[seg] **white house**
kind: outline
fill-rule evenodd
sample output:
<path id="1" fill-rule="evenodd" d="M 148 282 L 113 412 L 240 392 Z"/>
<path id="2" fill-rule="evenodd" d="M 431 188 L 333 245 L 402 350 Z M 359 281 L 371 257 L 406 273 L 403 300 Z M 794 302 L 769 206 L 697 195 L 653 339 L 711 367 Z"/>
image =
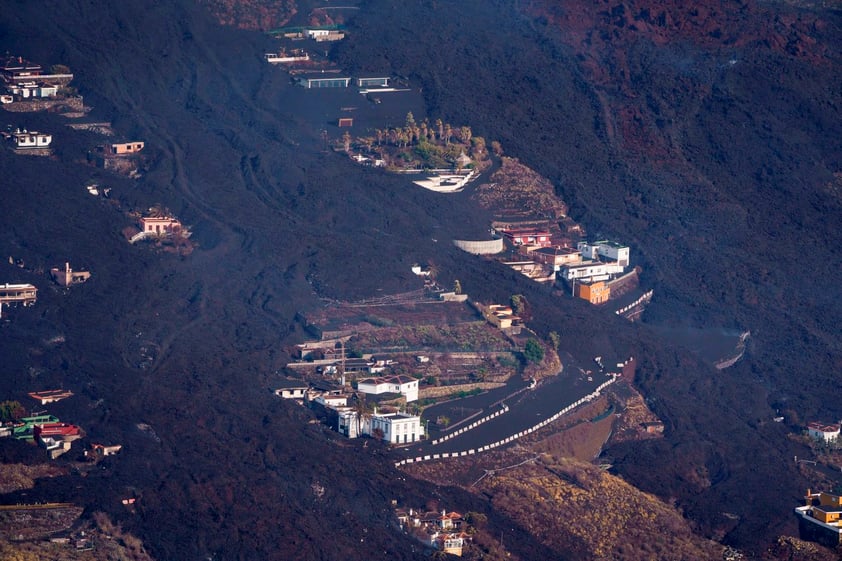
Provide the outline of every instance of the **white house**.
<path id="1" fill-rule="evenodd" d="M 837 441 L 840 434 L 840 425 L 838 424 L 828 425 L 817 422 L 809 422 L 807 426 L 807 434 L 817 440 L 828 443 Z"/>
<path id="2" fill-rule="evenodd" d="M 343 407 L 347 406 L 348 395 L 337 395 L 323 394 L 316 397 L 314 401 L 326 407 L 336 408 Z"/>
<path id="3" fill-rule="evenodd" d="M 389 87 L 390 77 L 357 77 L 357 85 L 362 88 L 371 87 L 378 87 L 385 88 Z"/>
<path id="4" fill-rule="evenodd" d="M 23 99 L 36 98 L 44 98 L 55 97 L 59 89 L 55 86 L 49 85 L 38 85 L 34 83 L 25 83 L 22 84 L 11 86 L 7 89 L 10 93 L 18 96 Z"/>
<path id="5" fill-rule="evenodd" d="M 275 395 L 287 399 L 304 399 L 309 386 L 307 383 L 300 380 L 286 379 L 278 383 L 278 388 L 274 390 Z"/>
<path id="6" fill-rule="evenodd" d="M 41 85 L 33 89 L 33 96 L 41 98 L 54 97 L 58 94 L 58 87 L 51 85 Z"/>
<path id="7" fill-rule="evenodd" d="M 568 281 L 588 279 L 593 281 L 606 280 L 613 276 L 624 272 L 625 267 L 617 263 L 604 263 L 593 261 L 582 261 L 584 262 L 570 264 L 563 266 L 558 273 L 558 278 Z"/>
<path id="8" fill-rule="evenodd" d="M 630 262 L 629 251 L 629 247 L 618 243 L 604 240 L 591 243 L 585 242 L 579 242 L 577 248 L 584 259 L 596 260 L 600 256 L 611 260 L 624 267 L 629 266 Z"/>
<path id="9" fill-rule="evenodd" d="M 396 376 L 372 378 L 362 380 L 358 382 L 358 389 L 360 392 L 372 395 L 377 395 L 385 393 L 398 393 L 404 396 L 407 402 L 411 402 L 418 399 L 419 380 L 407 376 L 401 375 Z"/>
<path id="10" fill-rule="evenodd" d="M 18 149 L 37 148 L 44 148 L 49 147 L 52 141 L 52 135 L 41 133 L 34 131 L 30 131 L 17 129 L 11 136 L 16 148 Z"/>
<path id="11" fill-rule="evenodd" d="M 182 227 L 181 223 L 176 218 L 167 216 L 149 216 L 140 218 L 141 229 L 144 233 L 151 234 L 165 234 L 174 233 L 180 231 Z"/>
<path id="12" fill-rule="evenodd" d="M 382 432 L 382 439 L 393 444 L 401 444 L 415 442 L 421 439 L 422 434 L 421 429 L 420 417 L 401 413 L 378 414 L 376 413 L 370 417 L 370 434 L 373 435 L 378 430 Z"/>
<path id="13" fill-rule="evenodd" d="M 349 407 L 335 407 L 338 416 L 337 425 L 337 431 L 341 434 L 349 438 L 356 438 L 365 433 L 365 428 L 358 421 L 358 413 L 353 409 Z"/>
<path id="14" fill-rule="evenodd" d="M 309 29 L 305 31 L 305 36 L 312 39 L 316 39 L 326 37 L 330 34 L 330 30 L 324 29 Z"/>

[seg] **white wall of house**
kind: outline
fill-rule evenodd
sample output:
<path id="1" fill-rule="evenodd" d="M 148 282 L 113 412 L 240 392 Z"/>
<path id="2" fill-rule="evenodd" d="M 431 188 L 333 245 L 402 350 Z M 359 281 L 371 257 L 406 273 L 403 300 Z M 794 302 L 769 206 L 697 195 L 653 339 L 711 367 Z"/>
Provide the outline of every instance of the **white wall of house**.
<path id="1" fill-rule="evenodd" d="M 628 246 L 623 246 L 618 244 L 606 243 L 599 243 L 598 248 L 599 254 L 605 257 L 616 261 L 618 265 L 627 266 L 630 264 L 630 250 Z"/>
<path id="2" fill-rule="evenodd" d="M 371 433 L 378 429 L 383 432 L 383 440 L 387 441 L 393 444 L 401 444 L 415 442 L 421 439 L 420 417 L 398 413 L 392 414 L 376 415 L 371 416 Z"/>
<path id="3" fill-rule="evenodd" d="M 283 398 L 288 399 L 303 399 L 307 388 L 305 387 L 300 387 L 298 388 L 284 388 L 275 390 L 275 394 Z"/>
<path id="4" fill-rule="evenodd" d="M 51 144 L 52 136 L 47 134 L 38 133 L 33 131 L 33 132 L 14 133 L 14 142 L 17 148 L 38 148 L 47 147 Z"/>
<path id="5" fill-rule="evenodd" d="M 390 384 L 384 380 L 378 379 L 366 379 L 358 382 L 357 388 L 360 392 L 371 395 L 376 395 L 390 392 Z"/>
<path id="6" fill-rule="evenodd" d="M 347 396 L 343 395 L 321 395 L 316 397 L 314 401 L 324 406 L 331 407 L 343 407 L 347 406 Z"/>
<path id="7" fill-rule="evenodd" d="M 625 267 L 630 264 L 630 252 L 629 247 L 609 241 L 599 241 L 594 243 L 582 242 L 578 243 L 577 248 L 582 254 L 583 259 L 595 260 L 600 256 L 616 261 L 618 265 Z"/>
<path id="8" fill-rule="evenodd" d="M 833 442 L 837 440 L 840 434 L 840 430 L 838 429 L 834 431 L 827 431 L 819 429 L 808 428 L 808 435 L 817 440 L 825 442 Z"/>
<path id="9" fill-rule="evenodd" d="M 566 266 L 559 271 L 559 275 L 566 280 L 583 279 L 590 279 L 603 276 L 622 273 L 625 267 L 617 263 L 601 263 L 594 262 L 588 263 Z"/>
<path id="10" fill-rule="evenodd" d="M 368 379 L 359 381 L 357 388 L 360 392 L 371 395 L 377 395 L 385 393 L 400 393 L 406 398 L 407 402 L 418 400 L 418 392 L 419 384 L 418 380 L 413 379 L 408 381 L 400 382 L 392 378 L 377 378 L 375 379 Z"/>
<path id="11" fill-rule="evenodd" d="M 396 385 L 397 391 L 405 396 L 407 402 L 411 402 L 418 399 L 419 383 L 417 379 L 412 381 Z"/>

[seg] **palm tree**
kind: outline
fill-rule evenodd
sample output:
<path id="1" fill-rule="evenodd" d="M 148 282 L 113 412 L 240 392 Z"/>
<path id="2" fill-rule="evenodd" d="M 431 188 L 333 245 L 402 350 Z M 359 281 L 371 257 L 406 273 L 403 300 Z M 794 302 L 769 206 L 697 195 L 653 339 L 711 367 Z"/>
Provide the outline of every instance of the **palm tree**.
<path id="1" fill-rule="evenodd" d="M 442 141 L 444 134 L 444 127 L 443 123 L 441 119 L 436 119 L 435 126 L 436 124 L 436 128 L 438 135 L 438 139 Z"/>
<path id="2" fill-rule="evenodd" d="M 439 266 L 432 261 L 428 261 L 428 276 L 433 283 L 435 283 L 437 277 L 440 272 Z"/>
<path id="3" fill-rule="evenodd" d="M 368 421 L 372 415 L 373 409 L 372 405 L 368 403 L 365 397 L 365 394 L 357 392 L 356 397 L 356 401 L 354 409 L 357 423 L 357 436 L 362 435 L 362 428 L 366 423 L 363 421 Z"/>

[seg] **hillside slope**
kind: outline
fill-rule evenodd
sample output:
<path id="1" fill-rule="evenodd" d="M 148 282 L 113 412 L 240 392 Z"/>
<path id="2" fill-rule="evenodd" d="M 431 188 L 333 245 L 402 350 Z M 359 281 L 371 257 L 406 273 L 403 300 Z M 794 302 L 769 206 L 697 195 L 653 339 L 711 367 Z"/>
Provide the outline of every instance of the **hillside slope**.
<path id="1" fill-rule="evenodd" d="M 552 558 L 559 552 L 530 537 L 528 530 L 474 496 L 401 477 L 378 446 L 349 445 L 315 424 L 304 410 L 275 400 L 267 390 L 288 358 L 285 348 L 304 337 L 294 315 L 326 298 L 355 298 L 419 287 L 409 264 L 434 258 L 446 283 L 457 276 L 476 299 L 501 301 L 522 293 L 535 311 L 534 329 L 544 335 L 555 329 L 584 360 L 600 355 L 639 356 L 639 383 L 668 430 L 664 440 L 609 449 L 619 473 L 637 486 L 676 502 L 704 535 L 761 551 L 783 531 L 795 531 L 790 509 L 807 484 L 791 464 L 802 449 L 781 425 L 766 422 L 780 406 L 796 409 L 805 417 L 839 418 L 840 390 L 834 376 L 842 355 L 835 328 L 841 318 L 837 286 L 840 149 L 838 11 L 800 12 L 785 6 L 764 8 L 804 16 L 794 29 L 824 48 L 783 50 L 762 41 L 722 46 L 693 42 L 693 36 L 618 38 L 594 53 L 569 42 L 563 18 L 539 3 L 366 1 L 336 59 L 347 69 L 390 70 L 421 83 L 431 112 L 464 123 L 552 180 L 574 218 L 595 233 L 630 242 L 657 293 L 650 321 L 749 328 L 754 334 L 745 362 L 717 373 L 686 352 L 665 346 L 655 333 L 578 302 L 554 297 L 507 269 L 458 252 L 446 241 L 457 235 L 484 235 L 490 218 L 463 194 L 443 198 L 321 151 L 319 135 L 284 101 L 289 79 L 265 67 L 260 55 L 273 45 L 265 36 L 218 27 L 206 10 L 187 0 L 147 5 L 69 1 L 22 2 L 0 13 L 0 45 L 35 60 L 66 63 L 77 73 L 78 88 L 100 118 L 112 120 L 121 137 L 145 140 L 151 169 L 139 182 L 113 178 L 80 164 L 97 137 L 67 130 L 59 115 L 26 116 L 28 127 L 55 131 L 58 159 L 24 159 L 0 150 L 6 212 L 0 219 L 0 282 L 34 282 L 43 288 L 35 308 L 14 311 L 3 324 L 1 395 L 18 396 L 40 387 L 72 386 L 78 395 L 54 408 L 58 415 L 84 426 L 91 438 L 124 443 L 123 455 L 96 474 L 43 481 L 25 499 L 74 501 L 107 514 L 145 542 L 155 558 L 279 559 L 418 558 L 408 541 L 389 529 L 392 499 L 419 504 L 443 494 L 467 510 L 488 511 L 492 526 L 515 529 L 509 547 L 522 559 Z M 159 203 L 171 208 L 193 230 L 198 249 L 185 259 L 128 245 L 119 232 L 130 223 L 126 213 Z M 95 274 L 87 284 L 69 292 L 50 287 L 44 271 L 65 261 L 82 262 Z M 117 206 L 90 198 L 82 188 L 91 177 L 113 184 Z M 4 441 L 4 459 L 28 458 L 32 450 Z M 118 502 L 129 491 L 142 497 L 133 515 Z M 610 38 L 616 17 L 588 20 Z M 747 5 L 744 18 L 759 26 L 768 13 Z M 24 261 L 24 269 L 6 263 L 6 254 Z"/>

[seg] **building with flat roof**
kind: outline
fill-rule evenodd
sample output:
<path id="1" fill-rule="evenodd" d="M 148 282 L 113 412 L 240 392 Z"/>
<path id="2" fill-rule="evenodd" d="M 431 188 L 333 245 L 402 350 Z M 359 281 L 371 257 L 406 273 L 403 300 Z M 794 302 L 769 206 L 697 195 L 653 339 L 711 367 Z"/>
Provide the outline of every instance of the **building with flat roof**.
<path id="1" fill-rule="evenodd" d="M 607 280 L 616 275 L 623 273 L 625 267 L 617 263 L 603 263 L 595 261 L 582 261 L 584 262 L 568 264 L 562 267 L 557 274 L 558 279 L 570 282 L 582 280 L 588 280 L 592 281 Z"/>
<path id="2" fill-rule="evenodd" d="M 297 62 L 304 62 L 310 60 L 309 54 L 301 50 L 295 50 L 292 54 L 280 53 L 267 53 L 264 55 L 267 62 L 274 64 L 285 64 Z"/>
<path id="3" fill-rule="evenodd" d="M 7 56 L 0 64 L 0 74 L 7 83 L 13 83 L 23 80 L 31 80 L 41 75 L 43 69 L 39 64 L 33 63 L 21 57 Z"/>
<path id="4" fill-rule="evenodd" d="M 356 81 L 358 87 L 388 87 L 390 79 L 389 77 L 358 77 Z"/>
<path id="5" fill-rule="evenodd" d="M 52 141 L 52 136 L 48 134 L 31 131 L 17 129 L 14 133 L 11 134 L 11 139 L 16 150 L 23 150 L 35 148 L 48 148 Z"/>
<path id="6" fill-rule="evenodd" d="M 321 73 L 316 75 L 306 75 L 297 77 L 297 84 L 309 89 L 332 88 L 348 88 L 351 78 L 349 77 L 332 76 Z"/>
<path id="7" fill-rule="evenodd" d="M 87 271 L 75 271 L 70 267 L 69 262 L 66 262 L 64 268 L 51 268 L 51 275 L 54 281 L 60 285 L 66 287 L 86 282 L 90 278 L 91 273 Z"/>
<path id="8" fill-rule="evenodd" d="M 478 305 L 483 315 L 489 323 L 502 330 L 509 329 L 520 322 L 521 318 L 515 315 L 511 307 L 498 304 L 491 304 L 486 306 Z"/>
<path id="9" fill-rule="evenodd" d="M 329 408 L 335 410 L 337 415 L 336 420 L 336 428 L 339 433 L 349 438 L 358 438 L 364 434 L 363 429 L 362 422 L 357 411 L 350 407 L 343 407 L 329 406 Z"/>
<path id="10" fill-rule="evenodd" d="M 585 300 L 595 305 L 607 302 L 610 298 L 610 286 L 604 281 L 597 281 L 595 282 L 583 282 L 577 283 L 574 287 L 574 296 Z"/>
<path id="11" fill-rule="evenodd" d="M 795 513 L 799 520 L 799 531 L 801 539 L 816 542 L 831 548 L 837 548 L 842 542 L 842 498 L 838 495 L 823 492 L 819 493 L 811 493 L 808 489 L 805 499 L 806 505 L 795 508 Z"/>
<path id="12" fill-rule="evenodd" d="M 24 306 L 30 306 L 37 302 L 37 288 L 31 284 L 11 284 L 7 283 L 0 286 L 0 317 L 2 317 L 2 305 L 15 304 L 21 303 Z"/>
<path id="13" fill-rule="evenodd" d="M 584 259 L 596 260 L 601 257 L 611 260 L 624 267 L 629 266 L 630 262 L 629 247 L 618 243 L 606 240 L 602 240 L 591 243 L 587 242 L 579 242 L 577 248 L 581 253 Z"/>
<path id="14" fill-rule="evenodd" d="M 132 141 L 125 143 L 115 143 L 110 145 L 110 154 L 115 155 L 124 155 L 136 153 L 142 151 L 144 147 L 144 142 L 140 141 Z"/>
<path id="15" fill-rule="evenodd" d="M 8 92 L 23 99 L 30 99 L 55 97 L 58 93 L 58 87 L 53 85 L 40 85 L 33 82 L 24 82 L 8 86 Z"/>
<path id="16" fill-rule="evenodd" d="M 373 436 L 382 431 L 382 440 L 394 444 L 403 444 L 415 442 L 421 439 L 420 417 L 403 413 L 397 413 L 379 414 L 375 412 L 371 417 L 369 434 Z"/>
<path id="17" fill-rule="evenodd" d="M 181 222 L 172 217 L 144 217 L 140 219 L 140 223 L 142 232 L 149 234 L 161 235 L 175 233 L 181 230 L 182 228 Z"/>

